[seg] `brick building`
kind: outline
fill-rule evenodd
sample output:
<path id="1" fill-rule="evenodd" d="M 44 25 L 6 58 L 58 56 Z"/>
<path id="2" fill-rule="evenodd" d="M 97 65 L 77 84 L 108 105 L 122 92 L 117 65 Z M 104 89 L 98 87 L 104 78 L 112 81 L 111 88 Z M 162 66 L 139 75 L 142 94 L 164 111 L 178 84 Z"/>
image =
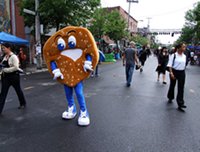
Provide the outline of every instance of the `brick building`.
<path id="1" fill-rule="evenodd" d="M 122 19 L 123 17 L 125 21 L 126 20 L 128 24 L 128 15 L 129 17 L 128 12 L 125 11 L 122 7 L 118 6 L 115 7 L 109 7 L 104 9 L 108 9 L 108 11 L 112 11 L 115 10 L 119 12 L 122 17 Z M 130 33 L 136 33 L 137 31 L 137 27 L 138 21 L 130 15 L 129 22 L 129 29 Z"/>
<path id="2" fill-rule="evenodd" d="M 23 16 L 20 15 L 20 11 L 19 4 L 20 0 L 0 0 L 0 32 L 3 31 L 17 36 L 18 37 L 25 39 L 26 39 L 30 42 L 28 47 L 24 47 L 24 50 L 27 56 L 27 63 L 32 63 L 34 58 L 35 53 L 34 42 L 34 37 L 30 35 L 30 28 L 25 27 L 24 20 Z M 16 53 L 18 52 L 15 49 Z"/>
<path id="3" fill-rule="evenodd" d="M 11 30 L 12 28 L 11 32 L 12 34 L 25 39 L 26 37 L 25 32 L 25 28 L 24 19 L 20 14 L 20 8 L 18 6 L 18 0 L 10 0 L 10 4 L 11 20 Z"/>
<path id="4" fill-rule="evenodd" d="M 19 0 L 0 0 L 0 31 L 4 31 L 5 32 L 10 33 L 17 36 L 25 39 L 26 37 L 25 35 L 24 20 L 22 16 L 20 16 L 20 7 L 19 9 L 18 4 Z"/>

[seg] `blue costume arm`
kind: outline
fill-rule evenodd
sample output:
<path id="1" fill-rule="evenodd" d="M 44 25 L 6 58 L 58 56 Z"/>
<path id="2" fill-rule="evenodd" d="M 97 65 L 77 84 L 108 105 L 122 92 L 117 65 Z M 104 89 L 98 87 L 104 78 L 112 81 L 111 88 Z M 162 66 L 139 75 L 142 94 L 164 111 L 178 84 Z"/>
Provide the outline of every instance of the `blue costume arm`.
<path id="1" fill-rule="evenodd" d="M 57 70 L 57 66 L 55 61 L 52 61 L 51 64 L 51 68 L 53 72 L 56 68 Z"/>
<path id="2" fill-rule="evenodd" d="M 88 54 L 87 56 L 86 54 L 86 61 L 91 61 L 92 63 L 92 56 Z"/>

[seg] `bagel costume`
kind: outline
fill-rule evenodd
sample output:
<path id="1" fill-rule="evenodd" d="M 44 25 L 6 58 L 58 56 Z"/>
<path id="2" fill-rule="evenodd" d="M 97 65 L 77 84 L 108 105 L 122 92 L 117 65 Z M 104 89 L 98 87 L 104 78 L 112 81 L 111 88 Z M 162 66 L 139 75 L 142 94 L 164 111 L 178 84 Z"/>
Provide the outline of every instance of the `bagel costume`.
<path id="1" fill-rule="evenodd" d="M 82 81 L 89 77 L 91 71 L 95 68 L 98 63 L 99 59 L 99 55 L 97 47 L 94 39 L 90 31 L 82 27 L 78 27 L 70 26 L 62 29 L 49 38 L 45 44 L 43 50 L 43 55 L 49 71 L 55 79 L 57 79 L 60 83 L 64 85 L 65 92 L 68 103 L 68 107 L 66 111 L 62 113 L 62 118 L 67 119 L 72 119 L 76 116 L 77 112 L 73 96 L 73 89 L 75 91 L 80 108 L 80 114 L 78 120 L 78 125 L 85 126 L 90 124 L 89 114 L 86 107 L 85 98 L 83 92 L 83 85 Z"/>

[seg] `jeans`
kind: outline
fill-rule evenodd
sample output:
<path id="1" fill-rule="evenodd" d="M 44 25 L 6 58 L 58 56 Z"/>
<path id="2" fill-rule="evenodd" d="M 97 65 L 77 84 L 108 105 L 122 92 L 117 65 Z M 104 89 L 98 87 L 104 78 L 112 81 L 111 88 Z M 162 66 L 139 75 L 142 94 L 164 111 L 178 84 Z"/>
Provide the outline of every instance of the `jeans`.
<path id="1" fill-rule="evenodd" d="M 126 80 L 128 85 L 130 85 L 132 80 L 132 77 L 134 69 L 135 66 L 133 65 L 126 65 Z"/>
<path id="2" fill-rule="evenodd" d="M 95 69 L 95 73 L 94 71 L 90 74 L 93 75 L 95 74 L 95 76 L 98 76 L 99 72 L 98 71 L 98 64 Z"/>
<path id="3" fill-rule="evenodd" d="M 70 107 L 74 105 L 75 105 L 73 94 L 73 90 L 74 88 L 77 98 L 81 111 L 86 111 L 87 109 L 86 110 L 86 105 L 85 98 L 83 92 L 83 83 L 81 82 L 79 83 L 74 87 L 69 87 L 65 85 L 64 86 L 66 97 L 68 102 L 68 106 Z"/>

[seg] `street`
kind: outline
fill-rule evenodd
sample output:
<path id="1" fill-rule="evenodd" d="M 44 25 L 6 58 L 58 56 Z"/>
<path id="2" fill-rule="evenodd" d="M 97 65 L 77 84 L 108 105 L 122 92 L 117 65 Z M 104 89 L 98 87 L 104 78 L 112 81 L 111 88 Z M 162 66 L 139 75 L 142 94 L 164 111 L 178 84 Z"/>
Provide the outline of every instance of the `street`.
<path id="1" fill-rule="evenodd" d="M 34 74 L 21 77 L 22 84 L 27 101 L 27 108 L 24 110 L 18 110 L 18 99 L 13 89 L 10 89 L 2 116 L 0 116 L 0 152 L 199 152 L 200 150 L 200 93 L 200 83 L 199 79 L 200 73 L 200 68 L 197 66 L 187 66 L 187 73 L 185 95 L 185 99 L 187 108 L 185 113 L 178 111 L 176 102 L 168 105 L 166 96 L 169 85 L 169 78 L 167 85 L 163 85 L 162 82 L 157 82 L 157 74 L 155 71 L 157 65 L 157 61 L 155 57 L 151 56 L 147 61 L 143 73 L 134 70 L 132 87 L 128 88 L 125 85 L 125 71 L 121 61 L 111 64 L 104 64 L 100 66 L 100 77 L 95 78 L 91 78 L 85 81 L 85 86 L 84 90 L 91 121 L 90 127 L 81 127 L 77 126 L 77 117 L 71 121 L 62 120 L 61 115 L 66 106 L 66 101 L 63 86 L 53 80 L 48 72 Z"/>

